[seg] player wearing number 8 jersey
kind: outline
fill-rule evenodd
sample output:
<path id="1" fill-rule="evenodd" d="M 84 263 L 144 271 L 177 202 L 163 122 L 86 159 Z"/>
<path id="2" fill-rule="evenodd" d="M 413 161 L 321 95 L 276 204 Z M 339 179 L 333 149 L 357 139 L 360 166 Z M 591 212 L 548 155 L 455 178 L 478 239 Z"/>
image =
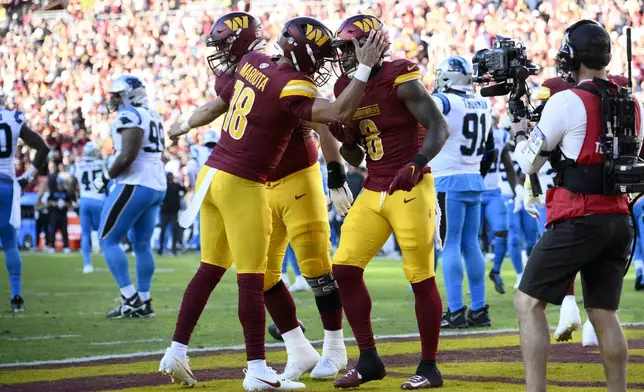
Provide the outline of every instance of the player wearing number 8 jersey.
<path id="1" fill-rule="evenodd" d="M 447 128 L 444 118 L 420 81 L 421 75 L 417 65 L 407 60 L 385 61 L 381 59 L 370 75 L 366 91 L 345 130 L 336 130 L 338 139 L 348 145 L 357 140 L 366 148 L 368 175 L 364 182 L 363 190 L 350 210 L 342 227 L 342 233 L 338 249 L 333 258 L 333 272 L 339 285 L 342 304 L 360 350 L 360 356 L 355 367 L 333 384 L 338 388 L 353 388 L 367 382 L 382 379 L 386 373 L 384 365 L 377 352 L 370 319 L 371 300 L 363 278 L 364 269 L 394 231 L 401 249 L 405 275 L 412 286 L 416 301 L 416 310 L 421 340 L 422 352 L 421 361 L 415 375 L 402 385 L 402 389 L 416 389 L 441 386 L 443 381 L 435 363 L 442 309 L 440 296 L 435 282 L 434 261 L 434 236 L 435 200 L 434 181 L 426 165 L 439 151 L 447 135 Z M 335 44 L 342 53 L 341 62 L 343 74 L 335 84 L 335 96 L 342 94 L 356 76 L 355 44 L 364 40 L 373 29 L 383 30 L 382 22 L 373 16 L 355 15 L 342 22 L 336 35 Z M 357 148 L 349 145 L 349 150 Z"/>
<path id="2" fill-rule="evenodd" d="M 120 290 L 122 298 L 121 304 L 108 314 L 107 318 L 142 317 L 153 317 L 154 313 L 151 306 L 150 293 L 151 283 L 154 270 L 154 260 L 150 244 L 160 207 L 165 195 L 167 182 L 161 157 L 164 149 L 164 134 L 161 120 L 157 113 L 147 107 L 147 98 L 144 85 L 139 78 L 132 76 L 121 76 L 113 81 L 107 106 L 109 111 L 117 111 L 112 128 L 112 136 L 116 157 L 108 170 L 94 179 L 94 185 L 99 192 L 104 191 L 109 179 L 114 179 L 115 187 L 105 201 L 102 211 L 98 233 L 100 245 L 109 268 Z M 128 268 L 128 259 L 120 245 L 120 240 L 131 230 L 132 247 L 136 257 L 136 270 L 137 286 L 133 285 Z"/>
<path id="3" fill-rule="evenodd" d="M 202 234 L 202 261 L 219 269 L 219 279 L 235 260 L 239 290 L 239 317 L 244 331 L 248 368 L 243 384 L 246 390 L 279 390 L 302 389 L 305 385 L 280 377 L 266 365 L 264 341 L 265 332 L 264 283 L 272 217 L 265 186 L 268 176 L 276 166 L 286 147 L 292 132 L 303 120 L 321 123 L 348 120 L 357 108 L 370 69 L 377 61 L 384 47 L 384 38 L 375 33 L 360 50 L 363 76 L 355 80 L 343 95 L 333 102 L 317 97 L 317 86 L 324 84 L 331 75 L 323 67 L 324 63 L 335 58 L 331 45 L 331 33 L 321 22 L 312 18 L 295 18 L 286 22 L 278 41 L 284 55 L 273 58 L 257 51 L 253 51 L 244 55 L 237 66 L 233 79 L 218 98 L 200 108 L 183 124 L 172 126 L 170 134 L 173 140 L 186 133 L 190 128 L 206 125 L 225 113 L 221 138 L 198 178 L 196 195 L 181 222 L 191 221 L 196 213 L 196 208 L 201 207 L 201 226 L 209 229 Z"/>
<path id="4" fill-rule="evenodd" d="M 485 301 L 485 263 L 478 241 L 478 236 L 481 218 L 481 197 L 485 187 L 480 171 L 480 163 L 485 152 L 485 143 L 492 124 L 492 106 L 489 100 L 472 93 L 472 76 L 471 67 L 467 60 L 459 56 L 452 56 L 440 63 L 437 72 L 436 92 L 433 96 L 449 123 L 449 137 L 440 153 L 431 163 L 443 215 L 441 221 L 441 237 L 445 239 L 443 254 L 443 273 L 445 281 L 448 303 L 448 309 L 443 318 L 442 327 L 462 328 L 470 325 L 479 326 L 487 326 L 491 325 Z M 462 297 L 463 261 L 465 262 L 471 297 L 470 311 L 466 312 Z"/>

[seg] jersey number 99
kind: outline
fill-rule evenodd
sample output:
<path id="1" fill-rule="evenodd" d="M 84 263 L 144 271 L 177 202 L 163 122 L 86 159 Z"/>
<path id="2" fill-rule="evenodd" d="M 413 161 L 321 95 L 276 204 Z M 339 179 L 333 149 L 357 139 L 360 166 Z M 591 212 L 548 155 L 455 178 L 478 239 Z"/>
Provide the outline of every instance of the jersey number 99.
<path id="1" fill-rule="evenodd" d="M 150 131 L 149 136 L 149 142 L 155 146 L 147 146 L 143 148 L 144 152 L 153 153 L 159 153 L 164 151 L 165 144 L 164 135 L 164 131 L 162 123 L 160 121 L 158 124 L 151 120 L 149 128 Z"/>
<path id="2" fill-rule="evenodd" d="M 359 124 L 359 128 L 361 133 L 365 138 L 367 152 L 369 156 L 372 161 L 378 161 L 383 157 L 384 153 L 382 141 L 380 137 L 380 132 L 373 121 L 369 119 L 365 119 L 367 120 L 362 120 Z"/>
<path id="3" fill-rule="evenodd" d="M 234 90 L 229 109 L 225 117 L 223 127 L 222 126 L 223 131 L 228 132 L 233 139 L 238 140 L 242 138 L 245 132 L 248 123 L 247 116 L 250 112 L 254 103 L 255 97 L 255 93 L 253 89 L 249 87 L 245 87 L 243 82 L 238 80 L 235 84 Z"/>

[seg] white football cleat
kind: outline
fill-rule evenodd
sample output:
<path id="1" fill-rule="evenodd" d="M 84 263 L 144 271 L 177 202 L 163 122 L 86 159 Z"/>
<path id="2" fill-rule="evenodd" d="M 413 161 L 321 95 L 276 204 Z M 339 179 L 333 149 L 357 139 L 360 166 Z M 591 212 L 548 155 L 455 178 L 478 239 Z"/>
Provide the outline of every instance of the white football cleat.
<path id="1" fill-rule="evenodd" d="M 347 368 L 347 361 L 346 349 L 344 352 L 344 356 L 339 355 L 335 356 L 323 356 L 315 367 L 311 372 L 311 379 L 334 379 L 339 373 Z"/>
<path id="2" fill-rule="evenodd" d="M 309 286 L 306 280 L 302 275 L 296 277 L 296 282 L 289 286 L 289 291 L 292 292 L 306 291 L 309 290 Z"/>
<path id="3" fill-rule="evenodd" d="M 283 373 L 280 375 L 291 381 L 298 381 L 302 375 L 312 370 L 317 365 L 320 360 L 320 355 L 311 344 L 307 340 L 307 343 L 291 348 L 287 348 L 288 358 L 287 363 Z"/>
<path id="4" fill-rule="evenodd" d="M 520 282 L 522 278 L 522 273 L 517 275 L 517 279 L 515 285 L 513 287 L 514 289 L 518 289 Z"/>
<path id="5" fill-rule="evenodd" d="M 269 367 L 265 367 L 257 370 L 244 369 L 245 377 L 242 384 L 245 391 L 273 391 L 300 390 L 306 388 L 305 384 L 299 382 L 295 382 L 287 379 L 282 375 L 278 375 L 276 371 Z"/>
<path id="6" fill-rule="evenodd" d="M 189 366 L 189 359 L 187 356 L 183 357 L 176 356 L 172 350 L 168 348 L 159 365 L 159 371 L 161 374 L 170 376 L 172 383 L 179 383 L 192 388 L 197 382 Z"/>
<path id="7" fill-rule="evenodd" d="M 598 340 L 593 326 L 589 319 L 584 323 L 582 330 L 582 346 L 598 346 Z"/>
<path id="8" fill-rule="evenodd" d="M 564 299 L 561 305 L 559 323 L 554 333 L 555 340 L 559 342 L 571 341 L 573 332 L 577 330 L 581 327 L 580 312 L 573 295 L 567 295 Z"/>
<path id="9" fill-rule="evenodd" d="M 93 273 L 94 271 L 93 265 L 89 264 L 90 265 L 84 265 L 83 270 L 83 272 L 84 274 Z"/>

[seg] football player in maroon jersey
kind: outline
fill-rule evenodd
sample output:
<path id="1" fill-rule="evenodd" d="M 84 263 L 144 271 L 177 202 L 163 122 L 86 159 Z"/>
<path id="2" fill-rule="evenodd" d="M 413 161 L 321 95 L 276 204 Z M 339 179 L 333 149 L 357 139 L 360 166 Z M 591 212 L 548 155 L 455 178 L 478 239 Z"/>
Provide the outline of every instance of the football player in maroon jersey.
<path id="1" fill-rule="evenodd" d="M 304 388 L 303 384 L 290 381 L 267 367 L 265 360 L 264 335 L 265 320 L 264 303 L 264 283 L 272 223 L 272 215 L 265 186 L 269 175 L 276 167 L 287 145 L 292 132 L 303 120 L 321 123 L 350 120 L 363 93 L 371 69 L 378 61 L 386 44 L 386 38 L 377 32 L 372 33 L 364 44 L 355 50 L 360 63 L 357 75 L 344 92 L 333 103 L 318 97 L 317 87 L 327 82 L 331 74 L 323 67 L 326 62 L 336 59 L 331 44 L 331 32 L 318 20 L 311 18 L 295 18 L 286 22 L 278 42 L 284 56 L 273 58 L 258 51 L 247 52 L 237 65 L 233 79 L 225 86 L 220 96 L 199 108 L 184 123 L 172 125 L 169 136 L 173 141 L 193 128 L 207 125 L 225 113 L 221 139 L 200 174 L 194 199 L 181 220 L 184 225 L 191 222 L 201 207 L 201 227 L 208 227 L 202 234 L 202 261 L 217 271 L 212 287 L 235 260 L 239 289 L 239 317 L 245 334 L 248 368 L 243 384 L 245 390 L 283 390 Z M 243 16 L 232 29 L 244 24 Z"/>
<path id="2" fill-rule="evenodd" d="M 434 262 L 434 242 L 436 202 L 433 178 L 426 164 L 438 154 L 448 135 L 448 126 L 445 119 L 420 80 L 421 76 L 418 66 L 405 58 L 388 62 L 381 59 L 373 69 L 358 108 L 347 127 L 340 129 L 333 127 L 332 131 L 340 141 L 351 143 L 357 139 L 364 145 L 367 153 L 367 176 L 364 182 L 364 189 L 349 212 L 343 225 L 339 247 L 333 259 L 333 272 L 339 285 L 344 310 L 358 343 L 360 354 L 356 367 L 334 383 L 337 388 L 353 388 L 370 381 L 382 379 L 386 375 L 385 367 L 377 352 L 370 320 L 371 300 L 363 279 L 364 269 L 393 232 L 401 247 L 404 272 L 413 289 L 422 349 L 421 360 L 415 375 L 401 385 L 403 389 L 417 389 L 442 386 L 443 380 L 435 362 L 439 335 L 442 309 L 441 298 L 435 281 Z M 355 54 L 356 42 L 364 42 L 373 30 L 381 30 L 384 26 L 378 18 L 367 15 L 355 15 L 342 22 L 336 34 L 334 44 L 341 52 L 342 75 L 335 85 L 335 96 L 341 95 L 355 76 L 357 63 Z"/>

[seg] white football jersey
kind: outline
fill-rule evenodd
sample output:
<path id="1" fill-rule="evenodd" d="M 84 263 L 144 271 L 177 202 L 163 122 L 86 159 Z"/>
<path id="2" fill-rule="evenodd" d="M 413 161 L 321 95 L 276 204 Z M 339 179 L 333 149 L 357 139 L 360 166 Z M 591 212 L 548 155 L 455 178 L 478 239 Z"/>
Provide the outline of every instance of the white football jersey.
<path id="1" fill-rule="evenodd" d="M 20 136 L 21 129 L 26 121 L 23 113 L 18 110 L 7 110 L 0 106 L 0 173 L 8 176 L 13 179 L 15 179 L 15 174 L 14 159 L 17 146 L 17 141 Z"/>
<path id="2" fill-rule="evenodd" d="M 162 121 L 158 114 L 153 110 L 143 107 L 124 106 L 119 109 L 112 127 L 112 136 L 116 156 L 121 153 L 122 147 L 121 130 L 129 128 L 139 128 L 143 130 L 143 138 L 141 147 L 135 160 L 122 174 L 115 179 L 117 184 L 141 185 L 159 191 L 165 191 L 167 186 L 162 156 L 164 149 L 164 131 Z"/>
<path id="3" fill-rule="evenodd" d="M 441 177 L 462 174 L 480 174 L 480 163 L 484 155 L 486 138 L 492 125 L 492 105 L 489 99 L 484 98 L 477 94 L 471 95 L 448 93 L 437 93 L 432 96 L 442 108 L 449 126 L 449 136 L 440 152 L 430 163 L 434 177 Z"/>
<path id="4" fill-rule="evenodd" d="M 501 181 L 501 156 L 504 149 L 507 143 L 509 137 L 507 133 L 502 129 L 493 129 L 494 145 L 497 152 L 497 158 L 495 162 L 493 162 L 487 174 L 484 179 L 486 190 L 492 190 L 499 189 Z"/>
<path id="5" fill-rule="evenodd" d="M 554 187 L 554 177 L 556 173 L 552 167 L 549 161 L 546 162 L 541 168 L 538 175 L 542 189 L 545 195 L 546 190 Z"/>
<path id="6" fill-rule="evenodd" d="M 509 182 L 507 177 L 507 173 L 504 166 L 501 162 L 501 171 L 500 175 L 501 179 L 500 187 L 503 195 L 509 197 L 514 197 L 514 193 L 512 188 Z M 521 175 L 522 173 L 521 169 L 518 163 L 515 158 L 515 153 L 510 151 L 510 154 L 513 164 L 517 177 Z"/>
<path id="7" fill-rule="evenodd" d="M 102 175 L 106 168 L 106 164 L 104 160 L 98 159 L 87 158 L 73 165 L 70 169 L 70 173 L 75 176 L 79 183 L 80 191 L 80 198 L 89 198 L 99 200 L 105 200 L 105 192 L 99 193 L 93 185 L 94 179 Z"/>

